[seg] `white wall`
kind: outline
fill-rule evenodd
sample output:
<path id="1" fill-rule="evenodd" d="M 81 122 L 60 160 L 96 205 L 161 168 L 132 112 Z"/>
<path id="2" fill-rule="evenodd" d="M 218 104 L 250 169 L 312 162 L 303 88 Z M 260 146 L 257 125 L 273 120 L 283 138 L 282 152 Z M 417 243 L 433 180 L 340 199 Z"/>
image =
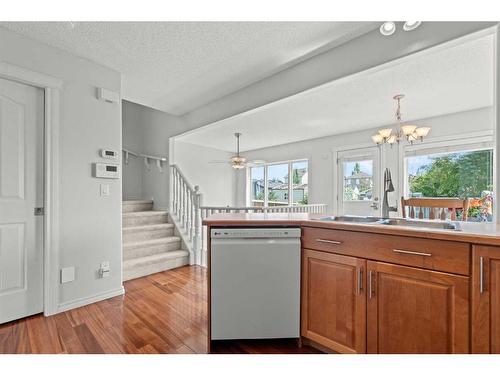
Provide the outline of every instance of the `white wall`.
<path id="1" fill-rule="evenodd" d="M 199 185 L 202 196 L 202 205 L 207 206 L 234 206 L 235 202 L 236 188 L 236 183 L 234 169 L 228 164 L 209 163 L 210 161 L 217 160 L 228 160 L 234 154 L 207 147 L 182 142 L 174 141 L 174 156 L 175 164 L 177 164 L 186 178 L 192 186 Z"/>
<path id="2" fill-rule="evenodd" d="M 58 285 L 59 304 L 80 303 L 86 299 L 105 293 L 118 291 L 122 289 L 121 268 L 121 180 L 102 180 L 91 177 L 91 163 L 101 160 L 97 152 L 102 148 L 121 149 L 121 104 L 111 104 L 96 100 L 96 87 L 103 87 L 119 93 L 121 89 L 121 74 L 115 71 L 0 28 L 1 60 L 31 70 L 57 77 L 63 80 L 60 108 L 59 191 L 60 224 L 59 233 L 60 257 L 58 261 L 61 267 L 76 266 L 76 279 L 72 282 Z M 112 276 L 102 279 L 98 278 L 98 271 L 101 262 L 106 260 L 110 262 Z M 110 197 L 100 197 L 99 189 L 100 182 L 110 184 Z"/>
<path id="3" fill-rule="evenodd" d="M 178 117 L 131 102 L 123 101 L 123 148 L 129 148 L 135 152 L 156 156 L 169 156 L 169 138 L 184 131 L 184 122 Z M 163 171 L 159 172 L 153 163 L 150 170 L 146 169 L 142 158 L 130 157 L 128 165 L 123 165 L 123 199 L 152 199 L 154 203 L 154 209 L 168 209 L 169 185 L 169 176 L 168 163 L 164 163 Z"/>
<path id="4" fill-rule="evenodd" d="M 334 198 L 334 184 L 336 180 L 333 175 L 334 165 L 334 156 L 331 149 L 338 147 L 356 146 L 362 144 L 369 144 L 376 129 L 365 131 L 332 136 L 267 148 L 246 152 L 245 156 L 251 159 L 261 159 L 270 162 L 275 162 L 298 159 L 309 159 L 310 174 L 309 172 L 309 203 L 327 203 L 329 211 L 333 210 L 336 205 Z M 427 142 L 433 139 L 454 135 L 465 134 L 487 130 L 493 130 L 495 126 L 494 109 L 490 107 L 481 109 L 419 120 L 412 122 L 418 125 L 432 126 Z M 391 169 L 393 180 L 396 185 L 399 180 L 398 169 L 399 162 L 397 147 L 392 148 L 384 146 L 386 151 L 383 165 Z M 237 189 L 236 205 L 246 205 L 246 171 L 239 171 L 237 175 Z M 395 192 L 392 196 L 391 206 L 395 204 L 401 192 Z"/>

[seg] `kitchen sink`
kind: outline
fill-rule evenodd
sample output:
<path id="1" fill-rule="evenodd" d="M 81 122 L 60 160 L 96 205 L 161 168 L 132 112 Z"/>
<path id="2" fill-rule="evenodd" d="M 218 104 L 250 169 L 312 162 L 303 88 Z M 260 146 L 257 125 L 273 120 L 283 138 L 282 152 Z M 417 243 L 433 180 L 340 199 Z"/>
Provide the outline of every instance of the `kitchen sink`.
<path id="1" fill-rule="evenodd" d="M 380 224 L 386 225 L 403 226 L 424 228 L 435 229 L 442 229 L 449 230 L 460 231 L 461 229 L 459 224 L 455 222 L 441 221 L 423 221 L 417 220 L 401 219 L 396 218 L 392 219 L 383 219 L 378 222 Z"/>
<path id="2" fill-rule="evenodd" d="M 438 229 L 460 231 L 461 229 L 459 223 L 446 221 L 430 221 L 409 219 L 397 218 L 390 218 L 384 219 L 376 217 L 366 216 L 351 216 L 347 215 L 345 216 L 331 216 L 321 217 L 313 220 L 335 222 L 359 223 L 372 224 L 379 224 L 391 226 L 402 226 L 433 229 Z"/>
<path id="3" fill-rule="evenodd" d="M 366 216 L 368 217 L 362 216 L 329 216 L 325 217 L 322 217 L 314 220 L 324 221 L 341 222 L 363 223 L 375 223 L 380 222 L 381 218 Z"/>

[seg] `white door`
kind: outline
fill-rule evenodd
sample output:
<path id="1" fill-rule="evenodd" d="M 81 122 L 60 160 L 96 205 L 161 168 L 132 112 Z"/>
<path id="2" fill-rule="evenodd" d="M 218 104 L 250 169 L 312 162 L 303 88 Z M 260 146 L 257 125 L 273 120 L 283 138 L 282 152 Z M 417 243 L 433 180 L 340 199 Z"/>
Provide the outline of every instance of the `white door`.
<path id="1" fill-rule="evenodd" d="M 0 323 L 9 321 L 43 311 L 43 216 L 35 216 L 35 207 L 43 207 L 43 159 L 44 95 L 43 90 L 0 78 Z"/>
<path id="2" fill-rule="evenodd" d="M 378 147 L 370 147 L 337 152 L 337 164 L 338 168 L 337 183 L 337 192 L 338 215 L 347 215 L 378 216 L 380 213 L 380 151 Z"/>

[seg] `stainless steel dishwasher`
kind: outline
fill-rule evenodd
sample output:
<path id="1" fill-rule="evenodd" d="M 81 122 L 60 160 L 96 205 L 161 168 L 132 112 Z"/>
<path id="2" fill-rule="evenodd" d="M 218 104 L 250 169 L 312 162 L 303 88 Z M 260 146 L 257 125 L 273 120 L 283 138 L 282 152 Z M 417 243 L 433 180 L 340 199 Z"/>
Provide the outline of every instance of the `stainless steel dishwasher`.
<path id="1" fill-rule="evenodd" d="M 234 339 L 293 338 L 299 337 L 300 301 L 300 228 L 228 228 L 228 229 L 211 229 L 211 252 L 210 256 L 211 276 L 211 340 Z"/>

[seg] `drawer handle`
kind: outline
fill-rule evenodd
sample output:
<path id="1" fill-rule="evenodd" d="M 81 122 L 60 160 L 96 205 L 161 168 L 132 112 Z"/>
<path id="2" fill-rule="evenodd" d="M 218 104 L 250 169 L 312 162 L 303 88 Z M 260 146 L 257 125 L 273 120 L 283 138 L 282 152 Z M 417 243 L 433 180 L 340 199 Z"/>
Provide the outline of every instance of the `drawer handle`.
<path id="1" fill-rule="evenodd" d="M 373 299 L 372 298 L 375 294 L 375 288 L 373 284 L 374 282 L 374 272 L 373 270 L 369 270 L 368 275 L 368 286 L 369 288 L 368 293 L 369 299 Z"/>
<path id="2" fill-rule="evenodd" d="M 357 289 L 358 294 L 362 294 L 363 288 L 363 268 L 358 268 L 358 278 L 357 283 L 358 291 Z"/>
<path id="3" fill-rule="evenodd" d="M 332 244 L 339 245 L 343 243 L 340 241 L 331 240 L 321 239 L 316 239 L 317 242 Z"/>
<path id="4" fill-rule="evenodd" d="M 433 255 L 431 253 L 419 252 L 412 251 L 406 250 L 397 249 L 393 249 L 393 252 L 404 254 L 415 255 L 430 257 Z"/>
<path id="5" fill-rule="evenodd" d="M 480 266 L 479 279 L 480 277 L 479 284 L 480 294 L 483 294 L 485 290 L 484 285 L 484 258 L 482 257 L 479 258 L 480 262 Z"/>

